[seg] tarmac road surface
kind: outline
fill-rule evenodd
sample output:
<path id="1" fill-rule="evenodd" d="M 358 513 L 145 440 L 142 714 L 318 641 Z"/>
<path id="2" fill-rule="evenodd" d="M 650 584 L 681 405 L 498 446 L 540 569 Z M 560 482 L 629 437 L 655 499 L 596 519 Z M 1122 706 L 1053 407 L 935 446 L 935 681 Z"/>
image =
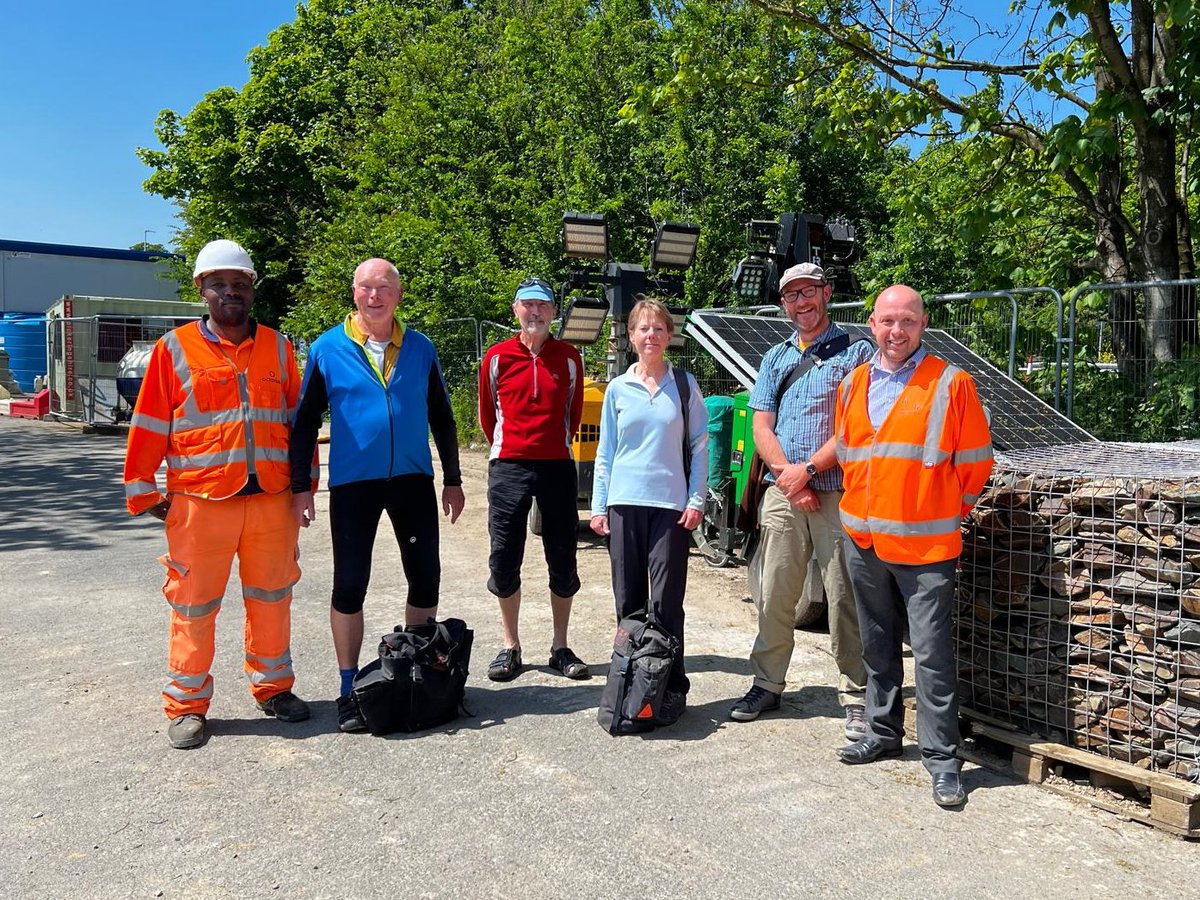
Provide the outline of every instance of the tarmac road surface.
<path id="1" fill-rule="evenodd" d="M 544 566 L 536 542 L 527 551 L 523 640 L 528 670 L 506 686 L 488 683 L 483 671 L 500 645 L 498 616 L 486 583 L 486 461 L 481 453 L 464 453 L 467 510 L 457 526 L 443 525 L 442 614 L 461 616 L 477 630 L 467 702 L 474 715 L 430 732 L 385 738 L 337 733 L 334 704 L 338 681 L 326 616 L 332 569 L 323 493 L 318 498 L 319 522 L 301 535 L 302 578 L 292 611 L 298 694 L 313 704 L 313 719 L 290 726 L 262 716 L 251 701 L 242 672 L 240 593 L 235 582 L 220 618 L 209 743 L 191 752 L 168 748 L 159 692 L 165 679 L 167 609 L 161 594 L 162 525 L 125 515 L 120 474 L 124 442 L 56 424 L 0 419 L 0 897 L 790 897 L 813 896 L 974 897 L 1186 897 L 1200 884 L 1200 848 L 1055 794 L 967 765 L 968 804 L 959 812 L 938 809 L 912 744 L 902 758 L 860 768 L 841 765 L 832 751 L 843 742 L 827 636 L 799 631 L 783 709 L 752 723 L 728 723 L 727 709 L 750 685 L 746 658 L 755 630 L 741 570 L 712 570 L 694 555 L 688 597 L 688 665 L 694 687 L 686 716 L 674 727 L 643 737 L 610 738 L 594 720 L 614 624 L 607 558 L 600 542 L 580 541 L 581 579 L 570 641 L 598 677 L 571 683 L 546 668 L 550 630 Z M 368 636 L 401 621 L 404 585 L 390 528 L 381 526 L 366 614 Z"/>

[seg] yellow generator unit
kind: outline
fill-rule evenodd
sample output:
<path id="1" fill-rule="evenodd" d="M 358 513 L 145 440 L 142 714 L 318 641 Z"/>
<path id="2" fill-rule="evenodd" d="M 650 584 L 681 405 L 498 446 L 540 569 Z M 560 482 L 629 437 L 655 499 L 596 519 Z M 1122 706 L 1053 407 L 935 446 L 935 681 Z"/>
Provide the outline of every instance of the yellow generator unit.
<path id="1" fill-rule="evenodd" d="M 599 441 L 602 406 L 607 383 L 584 378 L 583 408 L 580 427 L 573 443 L 573 449 L 578 475 L 578 504 L 580 509 L 590 509 L 595 460 Z"/>

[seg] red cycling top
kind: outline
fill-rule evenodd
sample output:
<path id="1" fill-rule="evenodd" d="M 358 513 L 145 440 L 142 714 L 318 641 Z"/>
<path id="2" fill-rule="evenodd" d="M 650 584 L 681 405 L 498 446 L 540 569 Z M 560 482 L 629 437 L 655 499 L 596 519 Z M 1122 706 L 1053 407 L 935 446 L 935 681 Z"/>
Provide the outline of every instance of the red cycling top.
<path id="1" fill-rule="evenodd" d="M 572 439 L 580 425 L 583 401 L 583 365 L 578 349 L 549 336 L 536 356 L 520 340 L 519 335 L 494 345 L 486 353 L 479 372 L 479 418 L 485 436 L 491 445 L 490 458 L 539 460 L 572 459 Z"/>

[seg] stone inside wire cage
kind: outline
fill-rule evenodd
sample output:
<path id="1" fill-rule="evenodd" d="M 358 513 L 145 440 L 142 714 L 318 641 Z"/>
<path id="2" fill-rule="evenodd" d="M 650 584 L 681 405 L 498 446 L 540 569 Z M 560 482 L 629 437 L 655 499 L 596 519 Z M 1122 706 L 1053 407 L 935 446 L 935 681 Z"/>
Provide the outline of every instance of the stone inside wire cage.
<path id="1" fill-rule="evenodd" d="M 1200 781 L 1200 441 L 1171 444 L 1090 443 L 998 453 L 991 483 L 965 523 L 955 625 L 962 705 L 1028 732 L 1152 770 Z"/>

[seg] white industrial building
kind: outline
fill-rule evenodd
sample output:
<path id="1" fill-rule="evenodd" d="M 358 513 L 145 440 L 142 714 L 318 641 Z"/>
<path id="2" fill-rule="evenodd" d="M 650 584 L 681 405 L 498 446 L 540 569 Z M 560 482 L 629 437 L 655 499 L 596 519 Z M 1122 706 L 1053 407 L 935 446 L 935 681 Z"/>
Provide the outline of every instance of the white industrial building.
<path id="1" fill-rule="evenodd" d="M 61 297 L 69 295 L 140 298 L 158 300 L 178 300 L 179 286 L 172 274 L 168 256 L 163 253 L 6 240 L 0 240 L 0 313 L 43 313 Z"/>

